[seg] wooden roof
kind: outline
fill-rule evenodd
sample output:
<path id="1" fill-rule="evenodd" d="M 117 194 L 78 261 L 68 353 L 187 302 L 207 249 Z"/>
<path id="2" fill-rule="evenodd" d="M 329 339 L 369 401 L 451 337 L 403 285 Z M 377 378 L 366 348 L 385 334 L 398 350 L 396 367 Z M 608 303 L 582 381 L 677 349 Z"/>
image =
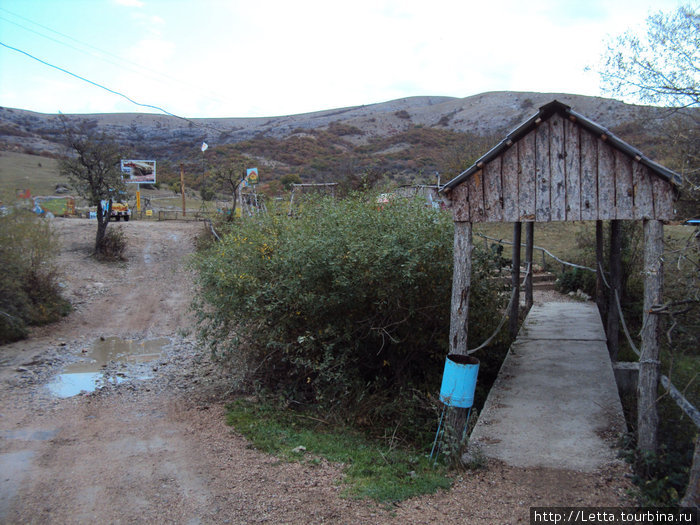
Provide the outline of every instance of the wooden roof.
<path id="1" fill-rule="evenodd" d="M 674 215 L 673 206 L 680 177 L 672 171 L 654 162 L 604 128 L 574 111 L 568 106 L 555 100 L 545 106 L 466 170 L 445 185 L 442 189 L 451 203 L 455 221 L 475 222 L 564 221 L 624 219 L 647 219 L 670 220 Z"/>

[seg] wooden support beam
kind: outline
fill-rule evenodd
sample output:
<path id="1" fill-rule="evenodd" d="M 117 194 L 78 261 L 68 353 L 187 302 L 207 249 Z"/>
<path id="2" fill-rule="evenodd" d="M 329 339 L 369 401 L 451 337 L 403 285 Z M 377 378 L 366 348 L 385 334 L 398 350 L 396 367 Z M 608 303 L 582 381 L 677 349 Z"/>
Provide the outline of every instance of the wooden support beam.
<path id="1" fill-rule="evenodd" d="M 452 289 L 450 327 L 450 343 L 449 354 L 467 355 L 469 302 L 471 282 L 472 256 L 473 245 L 472 238 L 472 222 L 454 222 L 453 282 Z M 466 424 L 467 409 L 453 407 L 449 412 L 447 421 L 453 433 L 460 433 Z"/>
<path id="2" fill-rule="evenodd" d="M 450 345 L 449 352 L 452 354 L 467 355 L 468 310 L 471 280 L 472 254 L 473 247 L 472 238 L 472 222 L 454 222 L 454 228 L 453 281 L 451 303 L 450 332 Z"/>
<path id="3" fill-rule="evenodd" d="M 531 309 L 533 304 L 533 259 L 534 233 L 534 222 L 526 222 L 526 252 L 525 256 L 526 260 L 526 265 L 528 266 L 529 270 L 525 283 L 525 288 L 526 308 L 528 312 Z"/>
<path id="4" fill-rule="evenodd" d="M 607 343 L 610 356 L 612 361 L 616 363 L 619 347 L 619 316 L 616 304 L 615 291 L 621 298 L 622 278 L 621 249 L 622 244 L 621 233 L 621 224 L 619 220 L 612 220 L 610 223 L 610 252 L 609 257 L 610 279 L 609 284 L 611 288 L 608 292 L 607 332 Z"/>
<path id="5" fill-rule="evenodd" d="M 659 358 L 659 316 L 650 312 L 653 306 L 663 304 L 663 226 L 661 222 L 656 220 L 644 220 L 644 227 L 644 307 L 639 377 L 637 391 L 638 404 L 637 427 L 637 446 L 641 451 L 655 452 L 657 447 L 658 414 L 656 404 L 660 365 Z"/>
<path id="6" fill-rule="evenodd" d="M 603 272 L 605 267 L 603 263 L 604 257 L 604 246 L 603 225 L 603 221 L 597 219 L 596 226 L 596 301 L 601 319 L 602 320 L 607 318 L 607 306 L 605 300 L 605 288 Z"/>
<path id="7" fill-rule="evenodd" d="M 515 294 L 515 299 L 512 304 L 509 314 L 509 325 L 511 338 L 515 339 L 518 330 L 519 304 L 520 278 L 520 257 L 522 222 L 515 222 L 513 232 L 513 244 L 512 267 L 512 288 Z"/>

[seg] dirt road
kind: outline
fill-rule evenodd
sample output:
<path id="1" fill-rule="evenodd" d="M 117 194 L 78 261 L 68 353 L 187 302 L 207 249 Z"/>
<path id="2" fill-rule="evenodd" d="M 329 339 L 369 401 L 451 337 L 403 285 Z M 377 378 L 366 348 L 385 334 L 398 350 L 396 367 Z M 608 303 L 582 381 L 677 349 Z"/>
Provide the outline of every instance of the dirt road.
<path id="1" fill-rule="evenodd" d="M 537 469 L 516 469 L 493 463 L 488 470 L 458 474 L 452 490 L 410 500 L 388 508 L 368 502 L 340 498 L 341 465 L 285 463 L 250 448 L 246 441 L 223 423 L 228 381 L 208 361 L 206 351 L 198 348 L 189 332 L 191 320 L 187 310 L 191 297 L 191 280 L 184 263 L 202 229 L 201 223 L 165 222 L 132 222 L 122 225 L 129 241 L 128 262 L 106 265 L 86 257 L 96 228 L 93 221 L 56 219 L 55 224 L 64 247 L 58 259 L 64 271 L 63 286 L 76 311 L 55 325 L 37 329 L 29 340 L 0 347 L 0 523 L 320 523 L 528 523 L 530 506 L 559 505 L 619 505 L 625 502 L 624 466 L 593 474 Z M 108 363 L 105 376 L 122 379 L 92 393 L 60 398 L 47 387 L 65 367 L 84 358 L 100 337 L 140 341 L 161 337 L 168 338 L 157 360 L 144 363 Z M 137 369 L 149 379 L 129 379 Z"/>

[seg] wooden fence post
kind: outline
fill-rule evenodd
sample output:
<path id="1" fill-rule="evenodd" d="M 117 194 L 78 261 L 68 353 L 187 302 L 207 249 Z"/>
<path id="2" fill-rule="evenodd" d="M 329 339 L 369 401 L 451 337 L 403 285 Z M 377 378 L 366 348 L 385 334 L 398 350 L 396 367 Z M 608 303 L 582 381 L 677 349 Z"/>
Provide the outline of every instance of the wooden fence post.
<path id="1" fill-rule="evenodd" d="M 525 284 L 525 288 L 526 308 L 528 312 L 531 309 L 533 304 L 533 257 L 534 235 L 534 222 L 526 222 L 526 253 L 525 251 L 526 264 L 529 270 Z"/>
<path id="2" fill-rule="evenodd" d="M 512 288 L 515 298 L 511 306 L 509 324 L 511 337 L 514 339 L 517 335 L 518 328 L 519 306 L 520 278 L 520 260 L 521 238 L 521 222 L 515 222 L 513 232 L 512 276 Z"/>
<path id="3" fill-rule="evenodd" d="M 622 272 L 621 261 L 621 224 L 619 220 L 610 220 L 610 252 L 609 257 L 610 279 L 610 287 L 608 299 L 607 324 L 607 341 L 609 353 L 612 361 L 616 363 L 619 347 L 619 316 L 616 301 L 615 294 L 621 295 Z"/>
<path id="4" fill-rule="evenodd" d="M 659 323 L 659 316 L 651 312 L 653 306 L 662 304 L 663 278 L 663 224 L 657 220 L 644 220 L 644 299 L 643 326 L 641 334 L 642 339 L 637 394 L 638 399 L 637 432 L 637 446 L 642 451 L 655 452 L 657 445 L 658 414 L 656 404 L 659 375 L 659 343 L 658 339 Z"/>
<path id="5" fill-rule="evenodd" d="M 472 232 L 472 224 L 468 222 L 454 222 L 453 282 L 452 287 L 450 327 L 450 343 L 449 354 L 467 355 L 469 301 L 470 295 L 473 245 Z M 460 432 L 466 422 L 467 409 L 454 408 L 449 412 L 448 423 L 454 432 Z"/>

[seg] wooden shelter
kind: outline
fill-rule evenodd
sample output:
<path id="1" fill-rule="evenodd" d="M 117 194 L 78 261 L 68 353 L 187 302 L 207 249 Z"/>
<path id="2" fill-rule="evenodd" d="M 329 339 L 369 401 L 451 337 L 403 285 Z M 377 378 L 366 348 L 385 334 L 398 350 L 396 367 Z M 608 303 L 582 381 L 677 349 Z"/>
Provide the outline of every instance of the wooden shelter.
<path id="1" fill-rule="evenodd" d="M 602 314 L 607 313 L 607 331 L 611 357 L 616 360 L 618 324 L 617 308 L 613 301 L 619 301 L 621 277 L 620 244 L 620 220 L 640 220 L 644 222 L 645 248 L 645 274 L 644 324 L 640 362 L 638 419 L 639 447 L 648 450 L 655 449 L 657 420 L 655 404 L 659 372 L 658 316 L 651 313 L 652 307 L 662 303 L 662 254 L 663 222 L 673 218 L 679 178 L 677 174 L 654 162 L 601 126 L 574 111 L 568 106 L 555 100 L 539 108 L 538 112 L 508 135 L 474 164 L 445 185 L 441 190 L 453 212 L 455 224 L 454 265 L 449 353 L 466 354 L 468 307 L 471 275 L 472 223 L 491 222 L 514 222 L 514 246 L 521 246 L 521 223 L 527 223 L 526 263 L 531 264 L 534 222 L 571 221 L 596 221 L 599 289 L 602 293 L 603 221 L 611 221 L 610 284 L 612 289 L 607 307 L 598 293 L 598 305 Z M 520 257 L 520 249 L 514 249 L 512 282 L 516 299 L 511 305 L 511 332 L 517 331 Z M 528 306 L 532 304 L 530 280 L 526 285 Z"/>

